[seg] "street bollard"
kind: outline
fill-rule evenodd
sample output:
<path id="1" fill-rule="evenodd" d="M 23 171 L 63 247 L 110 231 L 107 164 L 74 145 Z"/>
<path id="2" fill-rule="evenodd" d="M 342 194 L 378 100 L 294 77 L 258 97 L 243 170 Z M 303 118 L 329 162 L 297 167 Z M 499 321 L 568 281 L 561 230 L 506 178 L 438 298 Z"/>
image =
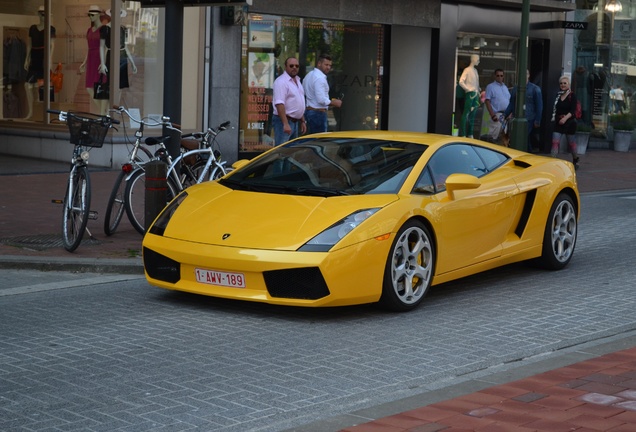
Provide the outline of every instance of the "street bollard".
<path id="1" fill-rule="evenodd" d="M 152 223 L 166 205 L 167 201 L 167 166 L 165 162 L 157 160 L 149 162 L 145 165 L 145 207 L 144 211 L 145 229 L 147 231 Z"/>

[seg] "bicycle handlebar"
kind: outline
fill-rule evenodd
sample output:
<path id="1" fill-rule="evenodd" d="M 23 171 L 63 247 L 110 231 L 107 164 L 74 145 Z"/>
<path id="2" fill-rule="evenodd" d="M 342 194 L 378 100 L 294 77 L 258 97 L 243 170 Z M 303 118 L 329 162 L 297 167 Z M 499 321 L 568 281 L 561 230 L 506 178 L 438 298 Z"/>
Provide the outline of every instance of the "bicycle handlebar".
<path id="1" fill-rule="evenodd" d="M 52 109 L 48 109 L 47 112 L 49 113 L 58 115 L 59 121 L 66 121 L 68 114 L 82 118 L 81 113 L 77 113 L 66 111 Z M 108 122 L 112 124 L 120 124 L 120 121 L 112 118 L 113 117 L 98 115 L 100 114 L 86 113 L 95 116 L 100 117 L 103 119 L 108 119 Z"/>
<path id="2" fill-rule="evenodd" d="M 170 123 L 170 117 L 166 116 L 162 116 L 160 121 L 151 121 L 153 122 L 148 121 L 143 118 L 137 118 L 132 115 L 128 109 L 123 106 L 115 106 L 109 111 L 115 111 L 120 113 L 124 113 L 132 120 L 137 123 L 141 125 L 150 126 L 158 126 L 163 125 L 170 126 L 177 129 L 181 129 L 181 125 L 174 123 Z"/>

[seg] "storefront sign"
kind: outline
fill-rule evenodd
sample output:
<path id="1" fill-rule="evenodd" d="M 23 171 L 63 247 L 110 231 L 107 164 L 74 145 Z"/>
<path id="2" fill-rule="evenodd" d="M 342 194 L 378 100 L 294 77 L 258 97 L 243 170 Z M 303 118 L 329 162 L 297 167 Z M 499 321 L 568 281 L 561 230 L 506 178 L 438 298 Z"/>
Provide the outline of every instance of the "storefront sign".
<path id="1" fill-rule="evenodd" d="M 636 20 L 616 20 L 614 27 L 614 33 L 613 35 L 614 41 L 631 41 L 636 40 Z"/>
<path id="2" fill-rule="evenodd" d="M 588 26 L 588 22 L 567 21 L 563 21 L 562 24 L 562 28 L 568 29 L 581 30 L 586 30 Z"/>

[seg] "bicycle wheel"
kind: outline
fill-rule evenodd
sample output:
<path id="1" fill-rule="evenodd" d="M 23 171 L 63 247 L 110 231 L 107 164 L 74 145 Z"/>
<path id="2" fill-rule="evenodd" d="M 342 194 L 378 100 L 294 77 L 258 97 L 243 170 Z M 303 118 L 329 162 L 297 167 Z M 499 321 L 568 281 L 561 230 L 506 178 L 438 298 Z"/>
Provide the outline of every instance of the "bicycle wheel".
<path id="1" fill-rule="evenodd" d="M 67 187 L 67 191 L 65 195 L 64 204 L 62 230 L 63 247 L 70 252 L 74 251 L 80 244 L 87 225 L 89 215 L 91 195 L 90 180 L 87 168 L 84 165 L 76 168 L 75 173 L 69 178 L 70 188 Z M 72 196 L 69 196 L 69 189 L 72 189 Z"/>
<path id="2" fill-rule="evenodd" d="M 131 176 L 126 183 L 124 206 L 129 219 L 134 228 L 141 234 L 145 234 L 145 171 L 142 169 L 137 169 Z M 176 196 L 177 190 L 172 181 L 168 179 L 167 184 L 167 202 L 171 201 Z"/>
<path id="3" fill-rule="evenodd" d="M 212 162 L 205 177 L 200 181 L 210 181 L 217 180 L 222 177 L 226 174 L 226 170 L 222 165 Z M 192 167 L 190 169 L 191 174 L 195 179 L 193 183 L 187 185 L 189 186 L 196 183 L 197 179 L 199 179 L 205 166 L 207 162 L 204 160 L 200 160 Z M 184 181 L 184 187 L 186 184 Z"/>
<path id="4" fill-rule="evenodd" d="M 116 230 L 120 222 L 124 212 L 125 183 L 124 178 L 126 174 L 124 171 L 120 171 L 115 182 L 107 204 L 104 222 L 104 232 L 107 236 L 111 236 Z"/>

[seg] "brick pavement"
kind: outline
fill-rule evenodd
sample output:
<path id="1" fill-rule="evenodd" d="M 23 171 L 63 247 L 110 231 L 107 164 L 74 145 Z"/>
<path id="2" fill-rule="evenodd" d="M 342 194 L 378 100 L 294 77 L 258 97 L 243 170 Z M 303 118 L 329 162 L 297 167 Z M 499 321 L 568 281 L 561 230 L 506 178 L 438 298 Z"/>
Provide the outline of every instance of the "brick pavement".
<path id="1" fill-rule="evenodd" d="M 435 432 L 439 431 L 452 432 L 472 431 L 489 432 L 519 432 L 542 431 L 555 432 L 566 431 L 589 432 L 596 431 L 629 432 L 636 431 L 636 348 L 630 348 L 559 368 L 523 379 L 487 388 L 452 399 L 442 401 L 358 425 L 342 429 L 343 432 Z"/>

